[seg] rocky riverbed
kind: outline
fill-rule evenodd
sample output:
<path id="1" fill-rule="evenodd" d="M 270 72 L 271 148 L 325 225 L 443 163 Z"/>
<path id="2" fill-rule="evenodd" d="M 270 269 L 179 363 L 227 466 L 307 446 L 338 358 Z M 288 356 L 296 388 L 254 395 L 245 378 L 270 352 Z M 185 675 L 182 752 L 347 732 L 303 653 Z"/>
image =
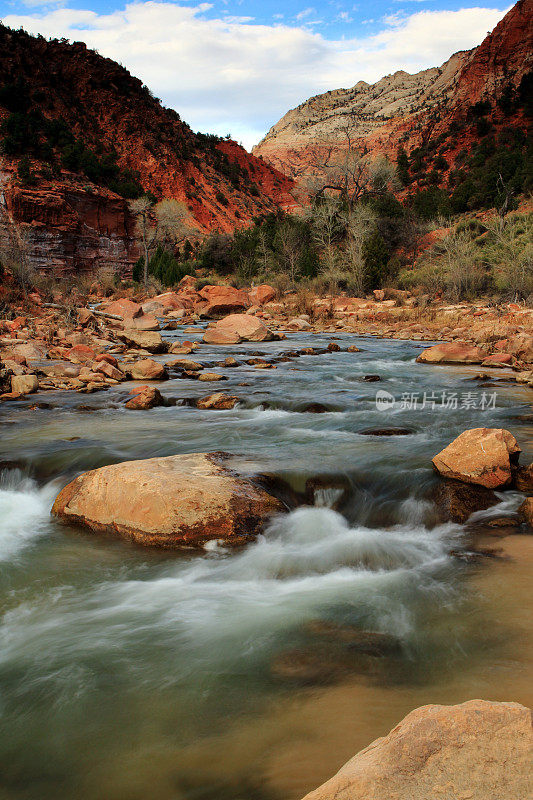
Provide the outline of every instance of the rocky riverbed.
<path id="1" fill-rule="evenodd" d="M 224 307 L 222 318 L 246 316 L 245 338 L 234 333 L 239 320 L 224 324 L 190 310 L 174 319 L 159 308 L 130 308 L 121 299 L 81 312 L 61 330 L 62 311 L 40 307 L 32 319 L 6 321 L 1 358 L 20 367 L 20 377 L 37 379 L 37 392 L 6 391 L 0 408 L 2 644 L 0 670 L 3 688 L 1 764 L 8 796 L 119 798 L 298 799 L 334 773 L 350 756 L 395 726 L 410 710 L 427 702 L 458 703 L 475 696 L 531 704 L 532 642 L 523 618 L 531 538 L 527 512 L 533 444 L 527 349 L 530 330 L 509 311 L 508 338 L 479 341 L 458 328 L 452 355 L 435 334 L 409 340 L 388 339 L 382 322 L 379 336 L 359 334 L 336 319 L 289 325 L 288 316 Z M 166 526 L 178 550 L 159 549 L 152 535 Z M 494 351 L 512 356 L 495 366 L 484 363 Z M 217 344 L 206 333 L 217 330 L 233 340 Z M 435 344 L 442 348 L 438 360 L 421 355 Z M 473 335 L 478 325 L 471 308 L 465 313 Z M 188 518 L 174 512 L 186 503 Z M 103 517 L 114 502 L 118 513 Z"/>

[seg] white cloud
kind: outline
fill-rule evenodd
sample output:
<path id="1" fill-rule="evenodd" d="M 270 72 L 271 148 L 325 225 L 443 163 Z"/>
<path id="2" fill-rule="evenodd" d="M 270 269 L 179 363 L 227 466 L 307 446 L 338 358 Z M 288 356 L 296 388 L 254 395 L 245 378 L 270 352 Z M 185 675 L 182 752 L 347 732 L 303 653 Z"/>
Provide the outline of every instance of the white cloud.
<path id="1" fill-rule="evenodd" d="M 296 14 L 295 19 L 299 21 L 301 21 L 308 17 L 312 14 L 316 13 L 315 9 L 313 7 L 309 7 Z"/>
<path id="2" fill-rule="evenodd" d="M 193 128 L 225 135 L 229 131 L 250 147 L 288 110 L 313 95 L 330 89 L 351 86 L 361 79 L 372 82 L 401 68 L 411 72 L 443 63 L 453 52 L 477 45 L 503 16 L 504 12 L 494 8 L 471 8 L 454 11 L 423 11 L 382 22 L 384 28 L 376 34 L 352 39 L 329 40 L 305 26 L 283 24 L 263 25 L 237 19 L 207 19 L 201 15 L 211 6 L 207 2 L 192 7 L 154 0 L 129 3 L 122 9 L 104 15 L 88 10 L 64 8 L 4 17 L 4 24 L 48 36 L 82 40 L 105 56 L 115 59 L 144 81 L 165 104 L 175 108 Z"/>

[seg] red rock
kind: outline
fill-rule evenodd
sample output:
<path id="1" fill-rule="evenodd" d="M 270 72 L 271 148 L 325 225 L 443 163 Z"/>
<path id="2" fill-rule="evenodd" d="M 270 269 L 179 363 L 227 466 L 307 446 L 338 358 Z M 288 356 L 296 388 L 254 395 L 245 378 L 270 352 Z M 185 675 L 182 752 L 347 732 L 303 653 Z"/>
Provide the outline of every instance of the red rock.
<path id="1" fill-rule="evenodd" d="M 166 351 L 167 345 L 163 341 L 161 335 L 158 331 L 141 331 L 130 328 L 126 328 L 122 331 L 117 331 L 117 337 L 128 345 L 145 350 L 152 353 L 161 353 Z"/>
<path id="2" fill-rule="evenodd" d="M 240 336 L 238 334 L 220 330 L 214 327 L 207 329 L 203 337 L 203 342 L 208 344 L 221 345 L 227 345 L 236 344 L 242 341 Z"/>
<path id="3" fill-rule="evenodd" d="M 180 343 L 175 341 L 170 347 L 168 352 L 171 354 L 176 354 L 185 355 L 189 354 L 194 350 L 191 344 Z"/>
<path id="4" fill-rule="evenodd" d="M 11 379 L 11 390 L 13 394 L 24 395 L 37 391 L 39 387 L 38 379 L 34 374 L 30 374 L 16 376 L 14 374 Z"/>
<path id="5" fill-rule="evenodd" d="M 148 410 L 165 404 L 159 391 L 153 387 L 143 387 L 141 391 L 136 392 L 132 399 L 126 402 L 125 407 L 131 410 Z"/>
<path id="6" fill-rule="evenodd" d="M 93 348 L 83 344 L 75 344 L 68 352 L 68 358 L 72 363 L 81 364 L 91 362 L 95 360 L 95 352 Z"/>
<path id="7" fill-rule="evenodd" d="M 96 355 L 95 360 L 97 362 L 102 361 L 106 361 L 110 364 L 116 367 L 118 367 L 118 363 L 117 359 L 113 356 L 109 354 L 105 353 L 101 354 Z"/>
<path id="8" fill-rule="evenodd" d="M 143 314 L 140 316 L 126 320 L 127 324 L 125 327 L 135 330 L 144 331 L 158 331 L 160 327 L 158 320 L 153 314 Z"/>
<path id="9" fill-rule="evenodd" d="M 133 380 L 162 380 L 168 377 L 168 375 L 164 365 L 151 359 L 143 359 L 134 363 L 129 366 L 129 371 Z"/>
<path id="10" fill-rule="evenodd" d="M 186 307 L 183 298 L 174 292 L 166 292 L 153 298 L 154 302 L 161 304 L 164 309 L 170 311 L 181 310 Z"/>
<path id="11" fill-rule="evenodd" d="M 439 363 L 480 364 L 486 359 L 487 355 L 483 350 L 465 342 L 457 341 L 449 343 L 439 344 L 429 348 L 421 353 L 416 360 L 418 363 Z"/>
<path id="12" fill-rule="evenodd" d="M 482 366 L 486 367 L 495 366 L 508 366 L 512 364 L 513 360 L 513 355 L 506 353 L 496 353 L 489 356 L 482 361 Z"/>
<path id="13" fill-rule="evenodd" d="M 185 275 L 181 280 L 179 284 L 179 289 L 186 288 L 184 287 L 195 289 L 198 280 L 196 277 L 189 275 Z"/>
<path id="14" fill-rule="evenodd" d="M 95 322 L 96 322 L 96 318 L 90 310 L 86 308 L 78 308 L 77 315 L 78 323 L 84 327 Z"/>
<path id="15" fill-rule="evenodd" d="M 113 380 L 119 381 L 123 381 L 125 378 L 124 374 L 117 368 L 111 364 L 106 361 L 100 361 L 98 362 L 94 362 L 92 366 L 93 371 L 101 374 Z"/>
<path id="16" fill-rule="evenodd" d="M 273 300 L 276 296 L 276 290 L 272 287 L 266 284 L 261 284 L 250 289 L 248 293 L 250 301 L 252 305 L 261 306 Z"/>
<path id="17" fill-rule="evenodd" d="M 533 463 L 526 466 L 519 467 L 516 472 L 514 479 L 514 485 L 516 489 L 529 495 L 533 495 Z"/>
<path id="18" fill-rule="evenodd" d="M 533 363 L 533 335 L 526 333 L 522 333 L 518 335 L 510 338 L 507 342 L 507 351 L 521 361 L 528 363 Z"/>
<path id="19" fill-rule="evenodd" d="M 200 374 L 198 379 L 203 382 L 216 381 L 224 380 L 224 376 L 218 373 L 212 372 L 207 371 Z"/>
<path id="20" fill-rule="evenodd" d="M 182 369 L 188 371 L 199 371 L 203 369 L 203 365 L 190 359 L 177 359 L 169 363 L 169 366 L 175 369 Z"/>
<path id="21" fill-rule="evenodd" d="M 244 314 L 230 314 L 215 324 L 216 331 L 240 337 L 243 341 L 270 341 L 273 337 L 271 331 L 266 327 L 262 321 L 254 317 Z"/>
<path id="22" fill-rule="evenodd" d="M 125 298 L 120 298 L 122 299 L 115 300 L 105 304 L 102 309 L 106 313 L 120 316 L 125 320 L 130 320 L 141 316 L 143 312 L 141 305 Z"/>
<path id="23" fill-rule="evenodd" d="M 249 304 L 248 297 L 246 293 L 228 286 L 214 286 L 208 285 L 199 291 L 199 295 L 206 301 L 206 305 L 202 309 L 202 316 L 209 317 L 216 317 L 225 315 L 232 312 L 244 310 Z"/>
<path id="24" fill-rule="evenodd" d="M 435 469 L 444 477 L 480 485 L 492 489 L 505 486 L 512 482 L 512 465 L 516 465 L 521 451 L 515 438 L 509 431 L 503 429 L 477 428 L 465 431 L 436 456 L 432 460 Z"/>

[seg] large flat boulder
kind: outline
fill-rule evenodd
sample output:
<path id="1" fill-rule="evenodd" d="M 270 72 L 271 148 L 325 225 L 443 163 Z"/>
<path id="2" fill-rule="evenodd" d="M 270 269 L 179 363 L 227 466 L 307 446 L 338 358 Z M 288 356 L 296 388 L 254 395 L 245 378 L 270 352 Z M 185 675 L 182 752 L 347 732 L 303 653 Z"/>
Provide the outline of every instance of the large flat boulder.
<path id="1" fill-rule="evenodd" d="M 525 800 L 531 796 L 531 757 L 533 741 L 530 710 L 518 703 L 472 700 L 455 706 L 427 705 L 412 711 L 386 736 L 376 740 L 344 765 L 334 777 L 306 796 L 305 800 L 426 800 L 440 798 L 454 800 Z"/>
<path id="2" fill-rule="evenodd" d="M 240 477 L 229 468 L 224 453 L 204 454 L 199 453 L 126 462 L 101 468 L 82 474 L 63 489 L 55 500 L 51 513 L 68 522 L 80 524 L 99 532 L 115 534 L 138 544 L 168 549 L 200 546 L 209 540 L 221 540 L 230 545 L 241 545 L 258 534 L 269 517 L 284 510 L 282 503 L 250 479 Z"/>
<path id="3" fill-rule="evenodd" d="M 239 337 L 239 340 L 246 341 L 268 341 L 273 339 L 273 334 L 264 324 L 261 320 L 253 316 L 245 314 L 230 314 L 217 322 L 214 328 L 217 334 L 224 334 L 231 337 Z M 208 329 L 207 333 L 214 329 Z M 204 335 L 204 342 L 206 340 Z"/>
<path id="4" fill-rule="evenodd" d="M 455 341 L 454 342 L 439 344 L 431 347 L 423 351 L 416 360 L 421 363 L 464 364 L 479 364 L 483 362 L 487 356 L 487 353 L 475 346 L 465 342 Z"/>
<path id="5" fill-rule="evenodd" d="M 492 489 L 509 485 L 512 479 L 512 466 L 516 466 L 521 451 L 514 436 L 507 429 L 477 428 L 465 431 L 431 460 L 435 469 L 444 477 L 482 486 Z"/>
<path id="6" fill-rule="evenodd" d="M 167 348 L 167 344 L 162 339 L 160 332 L 156 331 L 142 331 L 131 328 L 126 328 L 122 331 L 117 331 L 117 337 L 131 347 L 145 350 L 151 353 L 159 353 L 166 352 Z"/>
<path id="7" fill-rule="evenodd" d="M 242 341 L 241 337 L 235 333 L 230 333 L 219 329 L 215 327 L 213 327 L 206 330 L 203 336 L 203 342 L 207 344 L 222 345 L 228 345 L 237 344 Z"/>
<path id="8" fill-rule="evenodd" d="M 100 308 L 106 313 L 121 316 L 125 321 L 139 317 L 144 313 L 141 305 L 125 298 L 122 298 L 102 304 Z"/>

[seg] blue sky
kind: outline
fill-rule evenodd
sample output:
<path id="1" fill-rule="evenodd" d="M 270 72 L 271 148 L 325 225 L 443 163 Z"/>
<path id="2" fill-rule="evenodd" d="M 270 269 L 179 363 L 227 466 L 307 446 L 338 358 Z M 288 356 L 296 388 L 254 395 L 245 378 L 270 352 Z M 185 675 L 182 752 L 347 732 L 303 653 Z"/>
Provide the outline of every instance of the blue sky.
<path id="1" fill-rule="evenodd" d="M 335 88 L 352 86 L 361 79 L 371 82 L 400 68 L 412 72 L 442 63 L 455 51 L 476 46 L 510 8 L 507 2 L 470 3 L 459 0 L 380 0 L 370 3 L 329 0 L 294 2 L 242 0 L 137 0 L 133 3 L 126 0 L 0 0 L 0 12 L 3 23 L 46 35 L 84 41 L 103 55 L 116 59 L 144 81 L 165 104 L 174 108 L 194 129 L 232 135 L 250 148 L 285 112 L 315 94 Z"/>

